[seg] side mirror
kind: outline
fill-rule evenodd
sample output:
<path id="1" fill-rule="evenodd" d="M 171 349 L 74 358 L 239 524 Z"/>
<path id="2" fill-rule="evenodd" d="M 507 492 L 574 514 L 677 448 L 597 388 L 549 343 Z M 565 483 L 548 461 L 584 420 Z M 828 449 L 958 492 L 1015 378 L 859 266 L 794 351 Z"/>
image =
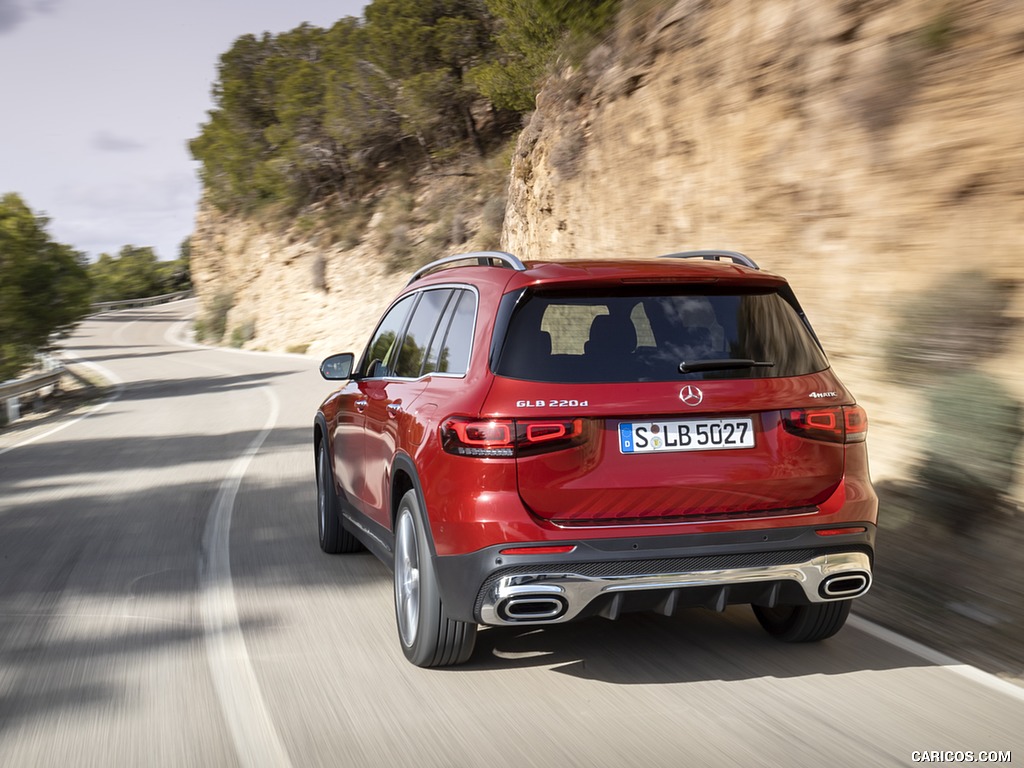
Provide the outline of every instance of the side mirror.
<path id="1" fill-rule="evenodd" d="M 323 378 L 329 380 L 347 380 L 352 378 L 352 371 L 354 364 L 354 355 L 351 353 L 343 353 L 330 356 L 323 360 L 320 366 L 320 373 Z"/>

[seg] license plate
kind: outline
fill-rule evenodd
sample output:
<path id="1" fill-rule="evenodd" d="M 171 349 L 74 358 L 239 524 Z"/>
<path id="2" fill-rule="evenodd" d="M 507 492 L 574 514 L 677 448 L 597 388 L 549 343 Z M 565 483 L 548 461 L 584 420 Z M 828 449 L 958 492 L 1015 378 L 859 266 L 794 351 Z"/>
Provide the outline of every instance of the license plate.
<path id="1" fill-rule="evenodd" d="M 619 443 L 621 453 L 642 453 L 684 451 L 719 450 L 750 448 L 755 446 L 752 420 L 748 418 L 709 419 L 674 421 L 619 423 Z"/>

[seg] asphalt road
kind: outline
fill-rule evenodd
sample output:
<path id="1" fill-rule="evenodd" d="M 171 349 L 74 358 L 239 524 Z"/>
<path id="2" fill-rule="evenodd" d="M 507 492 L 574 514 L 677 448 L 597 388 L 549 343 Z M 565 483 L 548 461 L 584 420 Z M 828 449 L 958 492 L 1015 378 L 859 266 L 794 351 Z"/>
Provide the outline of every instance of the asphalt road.
<path id="1" fill-rule="evenodd" d="M 1000 751 L 1024 762 L 1024 690 L 907 645 L 858 620 L 830 641 L 805 647 L 780 644 L 763 634 L 748 609 L 735 606 L 722 615 L 696 609 L 674 618 L 637 616 L 537 630 L 482 629 L 472 662 L 456 669 L 426 671 L 406 663 L 395 636 L 390 570 L 367 554 L 326 556 L 317 548 L 311 426 L 314 409 L 329 390 L 311 359 L 199 348 L 182 341 L 192 302 L 98 316 L 84 323 L 65 347 L 101 368 L 118 386 L 112 399 L 86 413 L 0 436 L 0 766 L 264 766 L 866 766 L 913 765 L 914 751 Z"/>

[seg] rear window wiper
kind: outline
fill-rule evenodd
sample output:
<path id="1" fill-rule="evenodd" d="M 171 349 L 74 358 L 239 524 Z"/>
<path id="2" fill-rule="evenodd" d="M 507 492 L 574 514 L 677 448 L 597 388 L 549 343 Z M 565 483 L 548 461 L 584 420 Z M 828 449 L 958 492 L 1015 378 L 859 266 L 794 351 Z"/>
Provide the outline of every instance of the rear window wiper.
<path id="1" fill-rule="evenodd" d="M 688 362 L 681 362 L 678 367 L 680 373 L 688 373 L 702 371 L 723 370 L 750 368 L 771 368 L 776 364 L 772 361 L 756 361 L 752 359 L 711 359 Z"/>

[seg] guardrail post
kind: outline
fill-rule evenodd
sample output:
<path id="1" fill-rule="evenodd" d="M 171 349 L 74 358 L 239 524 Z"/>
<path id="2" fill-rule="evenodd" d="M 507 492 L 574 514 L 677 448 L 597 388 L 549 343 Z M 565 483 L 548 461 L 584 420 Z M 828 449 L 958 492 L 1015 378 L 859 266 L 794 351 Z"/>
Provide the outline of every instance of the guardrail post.
<path id="1" fill-rule="evenodd" d="M 20 419 L 20 401 L 17 396 L 6 399 L 6 415 L 8 424 Z"/>

